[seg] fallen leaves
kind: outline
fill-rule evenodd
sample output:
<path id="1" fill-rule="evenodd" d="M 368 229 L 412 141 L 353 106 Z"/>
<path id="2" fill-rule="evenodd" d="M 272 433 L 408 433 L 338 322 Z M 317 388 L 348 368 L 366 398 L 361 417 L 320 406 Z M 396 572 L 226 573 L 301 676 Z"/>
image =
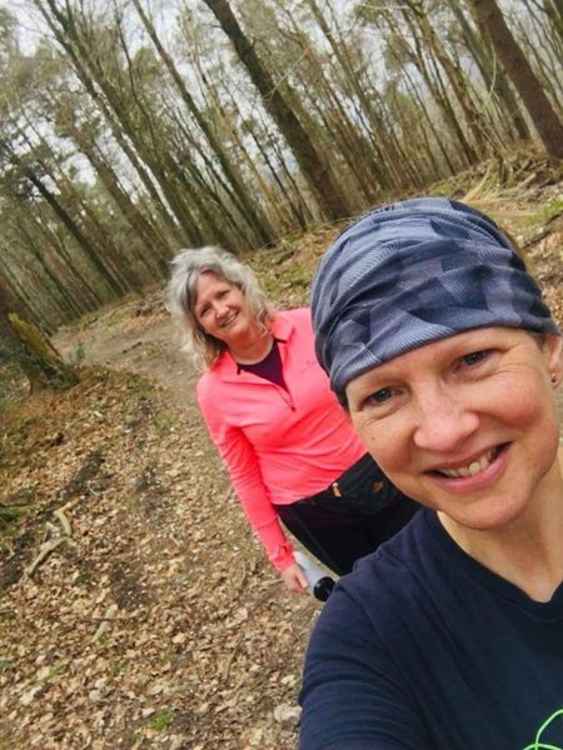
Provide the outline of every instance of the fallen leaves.
<path id="1" fill-rule="evenodd" d="M 63 403 L 48 403 L 49 419 L 35 419 L 24 440 L 34 452 L 30 466 L 25 449 L 7 457 L 17 465 L 5 473 L 9 495 L 35 487 L 33 508 L 21 530 L 31 540 L 18 557 L 23 567 L 36 558 L 47 533 L 58 541 L 71 540 L 75 546 L 60 543 L 34 567 L 33 578 L 23 577 L 6 587 L 0 618 L 0 637 L 5 645 L 0 672 L 0 730 L 14 750 L 65 748 L 163 747 L 167 750 L 197 747 L 241 748 L 248 724 L 263 722 L 261 750 L 282 750 L 295 746 L 295 727 L 274 721 L 273 711 L 278 703 L 295 704 L 298 671 L 309 623 L 264 561 L 237 504 L 231 502 L 226 479 L 199 419 L 179 417 L 174 430 L 163 429 L 158 417 L 170 407 L 158 391 L 126 374 L 102 374 L 98 382 L 94 373 Z M 42 433 L 66 435 L 64 441 L 45 440 Z M 306 604 L 312 614 L 316 606 L 312 600 Z M 8 605 L 13 617 L 1 616 Z M 134 412 L 138 416 L 133 424 L 127 417 Z M 284 683 L 288 670 L 295 677 Z M 298 621 L 286 629 L 294 614 Z"/>

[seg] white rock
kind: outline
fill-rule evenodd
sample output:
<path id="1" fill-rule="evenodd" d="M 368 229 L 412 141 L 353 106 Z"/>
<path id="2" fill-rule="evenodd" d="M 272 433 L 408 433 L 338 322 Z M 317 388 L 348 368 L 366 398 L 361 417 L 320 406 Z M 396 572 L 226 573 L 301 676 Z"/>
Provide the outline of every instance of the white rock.
<path id="1" fill-rule="evenodd" d="M 297 706 L 285 704 L 281 704 L 275 708 L 273 713 L 275 721 L 282 725 L 285 728 L 294 728 L 299 720 L 301 713 L 301 708 Z"/>
<path id="2" fill-rule="evenodd" d="M 24 693 L 20 698 L 20 703 L 27 706 L 31 704 L 35 697 L 42 689 L 42 685 L 35 685 Z"/>
<path id="3" fill-rule="evenodd" d="M 38 670 L 36 674 L 36 679 L 40 681 L 42 681 L 48 678 L 51 672 L 51 667 L 47 666 L 45 666 Z"/>

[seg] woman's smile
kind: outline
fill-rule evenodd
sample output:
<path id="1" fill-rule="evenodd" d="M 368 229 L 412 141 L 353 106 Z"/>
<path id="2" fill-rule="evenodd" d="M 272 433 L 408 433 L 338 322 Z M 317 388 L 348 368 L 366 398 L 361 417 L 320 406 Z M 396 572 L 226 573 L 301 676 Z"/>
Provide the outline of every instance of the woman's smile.
<path id="1" fill-rule="evenodd" d="M 392 481 L 406 494 L 462 523 L 475 528 L 495 528 L 518 516 L 542 494 L 543 478 L 553 464 L 558 442 L 556 419 L 553 409 L 550 369 L 559 358 L 560 338 L 549 337 L 541 344 L 529 334 L 520 330 L 497 327 L 462 333 L 405 354 L 352 380 L 346 388 L 351 418 L 365 444 Z"/>
<path id="2" fill-rule="evenodd" d="M 457 465 L 453 465 L 446 467 L 442 467 L 432 470 L 451 478 L 471 477 L 481 473 L 492 463 L 497 453 L 497 449 L 492 448 L 485 451 L 479 456 L 475 456 L 469 459 L 462 461 Z"/>
<path id="3" fill-rule="evenodd" d="M 236 321 L 238 317 L 238 312 L 233 312 L 235 313 L 230 313 L 225 316 L 219 318 L 218 323 L 219 327 L 224 329 L 229 327 Z"/>
<path id="4" fill-rule="evenodd" d="M 427 472 L 441 488 L 460 495 L 482 491 L 491 488 L 502 474 L 507 466 L 510 448 L 510 443 L 506 443 L 490 449 L 469 461 L 459 465 L 455 468 L 449 467 L 443 467 L 431 470 Z"/>

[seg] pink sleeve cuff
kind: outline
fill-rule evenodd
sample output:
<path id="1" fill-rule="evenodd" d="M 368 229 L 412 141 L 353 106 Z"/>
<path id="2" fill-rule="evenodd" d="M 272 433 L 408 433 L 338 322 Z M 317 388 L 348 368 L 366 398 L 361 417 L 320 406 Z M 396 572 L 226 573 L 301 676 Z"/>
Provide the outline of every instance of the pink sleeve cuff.
<path id="1" fill-rule="evenodd" d="M 273 565 L 280 573 L 292 565 L 295 561 L 293 551 L 293 547 L 288 541 L 282 546 L 277 547 L 269 557 Z"/>

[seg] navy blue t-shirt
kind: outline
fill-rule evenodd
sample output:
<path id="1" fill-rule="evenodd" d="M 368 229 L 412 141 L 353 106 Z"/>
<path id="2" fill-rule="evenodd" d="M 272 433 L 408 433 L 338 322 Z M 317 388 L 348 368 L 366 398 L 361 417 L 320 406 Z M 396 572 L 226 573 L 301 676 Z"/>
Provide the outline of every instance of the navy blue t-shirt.
<path id="1" fill-rule="evenodd" d="M 548 603 L 539 603 L 468 556 L 450 538 L 433 512 L 426 510 L 418 514 L 395 538 L 358 563 L 353 573 L 341 579 L 321 613 L 313 633 L 306 658 L 302 702 L 301 750 L 532 750 L 563 750 L 563 584 Z"/>

